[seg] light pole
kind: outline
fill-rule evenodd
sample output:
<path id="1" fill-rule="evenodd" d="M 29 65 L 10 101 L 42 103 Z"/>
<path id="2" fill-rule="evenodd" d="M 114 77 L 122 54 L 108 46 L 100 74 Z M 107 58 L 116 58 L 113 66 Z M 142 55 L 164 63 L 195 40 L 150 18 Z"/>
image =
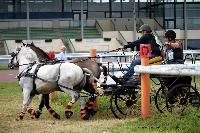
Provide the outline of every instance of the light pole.
<path id="1" fill-rule="evenodd" d="M 136 39 L 136 8 L 135 10 L 136 6 L 135 0 L 133 0 L 133 24 L 134 22 L 133 27 L 134 25 L 133 30 L 134 30 L 133 33 L 133 41 L 137 40 Z M 134 49 L 136 52 L 136 47 Z"/>
<path id="2" fill-rule="evenodd" d="M 185 49 L 187 49 L 187 8 L 186 5 L 187 7 L 186 0 L 184 0 L 184 39 L 185 45 Z"/>
<path id="3" fill-rule="evenodd" d="M 135 42 L 136 38 L 136 8 L 135 10 L 136 6 L 135 0 L 133 0 L 133 19 L 134 25 L 133 30 L 134 28 L 134 32 L 133 36 L 134 34 L 133 39 Z"/>
<path id="4" fill-rule="evenodd" d="M 27 40 L 30 40 L 30 31 L 29 18 L 29 0 L 26 0 L 26 8 L 27 6 L 26 10 L 27 14 L 27 18 L 26 23 L 27 23 L 26 27 L 27 25 Z"/>

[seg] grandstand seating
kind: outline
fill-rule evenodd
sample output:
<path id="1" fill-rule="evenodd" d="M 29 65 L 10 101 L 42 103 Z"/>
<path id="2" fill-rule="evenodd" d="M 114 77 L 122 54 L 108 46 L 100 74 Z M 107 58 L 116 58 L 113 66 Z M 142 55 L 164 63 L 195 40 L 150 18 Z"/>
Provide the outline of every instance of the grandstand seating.
<path id="1" fill-rule="evenodd" d="M 80 38 L 81 36 L 81 29 L 79 28 L 71 28 L 69 29 L 60 29 L 60 32 L 63 38 L 64 37 L 73 39 L 76 38 Z M 101 34 L 99 33 L 95 27 L 84 27 L 84 38 L 101 38 Z"/>
<path id="2" fill-rule="evenodd" d="M 31 28 L 30 31 L 30 38 L 33 40 L 39 40 L 50 39 L 54 39 L 62 37 L 71 38 L 80 38 L 81 36 L 81 29 L 79 28 L 60 29 L 55 29 L 57 30 L 51 29 L 33 28 Z M 26 40 L 27 36 L 26 29 L 24 28 L 20 28 L 22 29 L 4 29 L 0 30 L 0 32 L 2 35 L 2 40 Z M 95 27 L 85 27 L 84 30 L 84 38 L 101 38 L 101 36 L 100 34 Z M 57 33 L 58 32 L 60 33 Z"/>

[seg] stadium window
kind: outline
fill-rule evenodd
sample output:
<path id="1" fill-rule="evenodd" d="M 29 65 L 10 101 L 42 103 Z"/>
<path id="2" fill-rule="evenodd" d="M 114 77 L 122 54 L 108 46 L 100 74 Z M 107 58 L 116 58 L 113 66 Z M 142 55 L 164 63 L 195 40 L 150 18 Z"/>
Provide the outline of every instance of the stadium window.
<path id="1" fill-rule="evenodd" d="M 30 3 L 43 3 L 45 1 L 43 0 L 29 0 Z M 21 3 L 25 3 L 27 1 L 25 0 L 21 0 Z M 52 0 L 47 0 L 50 1 Z"/>
<path id="2" fill-rule="evenodd" d="M 106 11 L 105 18 L 110 18 L 110 14 L 111 13 L 107 12 Z"/>
<path id="3" fill-rule="evenodd" d="M 174 0 L 163 0 L 166 2 L 174 2 Z"/>
<path id="4" fill-rule="evenodd" d="M 108 3 L 110 1 L 108 0 L 102 0 L 102 3 Z M 93 1 L 94 1 L 95 0 L 93 0 Z"/>
<path id="5" fill-rule="evenodd" d="M 119 12 L 112 12 L 112 17 L 115 18 L 120 18 L 121 17 L 121 13 Z"/>
<path id="6" fill-rule="evenodd" d="M 140 0 L 140 2 L 148 2 L 148 0 Z"/>
<path id="7" fill-rule="evenodd" d="M 100 3 L 101 2 L 101 0 L 93 0 L 93 2 L 95 2 L 95 3 Z M 103 1 L 102 2 L 103 2 Z"/>
<path id="8" fill-rule="evenodd" d="M 35 0 L 35 3 L 43 3 L 45 1 L 41 0 Z"/>
<path id="9" fill-rule="evenodd" d="M 12 3 L 12 0 L 7 0 L 9 1 L 5 1 L 5 3 Z"/>

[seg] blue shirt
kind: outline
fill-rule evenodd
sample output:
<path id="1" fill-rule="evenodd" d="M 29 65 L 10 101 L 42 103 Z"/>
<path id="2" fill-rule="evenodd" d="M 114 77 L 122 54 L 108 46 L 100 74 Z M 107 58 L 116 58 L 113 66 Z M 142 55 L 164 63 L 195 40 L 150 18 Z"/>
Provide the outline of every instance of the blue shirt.
<path id="1" fill-rule="evenodd" d="M 56 60 L 67 60 L 67 54 L 63 52 L 62 52 L 58 54 L 56 58 L 58 59 Z"/>

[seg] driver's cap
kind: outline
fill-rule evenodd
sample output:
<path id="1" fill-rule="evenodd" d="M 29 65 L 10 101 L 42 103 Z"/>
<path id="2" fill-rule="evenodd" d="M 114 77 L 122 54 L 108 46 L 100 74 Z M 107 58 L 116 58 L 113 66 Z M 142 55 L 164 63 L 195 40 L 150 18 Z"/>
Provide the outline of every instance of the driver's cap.
<path id="1" fill-rule="evenodd" d="M 140 28 L 138 32 L 141 33 L 143 31 L 152 32 L 151 27 L 147 24 L 143 24 Z"/>

